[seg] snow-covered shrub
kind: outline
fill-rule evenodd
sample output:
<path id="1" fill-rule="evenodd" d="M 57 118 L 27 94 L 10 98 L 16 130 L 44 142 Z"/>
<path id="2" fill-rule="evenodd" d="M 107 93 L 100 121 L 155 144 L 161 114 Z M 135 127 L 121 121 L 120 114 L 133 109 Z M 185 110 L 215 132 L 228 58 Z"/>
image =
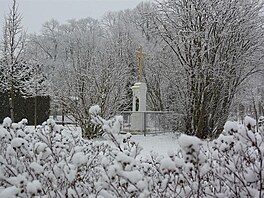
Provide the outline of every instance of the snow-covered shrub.
<path id="1" fill-rule="evenodd" d="M 258 126 L 261 133 L 264 133 L 264 116 L 260 116 L 258 122 Z"/>
<path id="2" fill-rule="evenodd" d="M 147 170 L 144 177 L 148 180 L 149 191 L 152 197 L 241 197 L 263 197 L 264 171 L 263 163 L 264 149 L 264 142 L 263 135 L 257 131 L 253 132 L 243 125 L 236 125 L 237 132 L 230 135 L 223 133 L 217 139 L 210 142 L 204 142 L 195 137 L 181 135 L 178 141 L 181 149 L 177 152 L 169 152 L 167 157 L 153 155 L 151 161 L 142 162 L 148 168 L 142 168 Z"/>
<path id="3" fill-rule="evenodd" d="M 10 119 L 5 119 L 3 126 L 0 130 L 0 177 L 1 187 L 6 188 L 0 192 L 0 197 L 34 197 L 38 196 L 45 197 L 87 197 L 95 192 L 95 186 L 93 185 L 98 179 L 99 174 L 96 174 L 99 164 L 101 155 L 111 147 L 102 143 L 87 141 L 78 136 L 77 132 L 69 131 L 60 126 L 56 125 L 53 120 L 47 120 L 42 126 L 38 126 L 36 130 L 29 130 L 24 125 L 26 122 L 22 120 L 21 124 L 12 123 Z M 21 135 L 23 132 L 23 138 Z"/>
<path id="4" fill-rule="evenodd" d="M 247 126 L 229 122 L 225 125 L 223 133 L 217 139 L 207 142 L 195 137 L 182 134 L 178 140 L 180 149 L 176 151 L 170 151 L 164 156 L 152 153 L 150 157 L 143 157 L 139 155 L 142 148 L 131 139 L 131 134 L 122 135 L 118 133 L 123 119 L 119 116 L 106 120 L 99 116 L 99 106 L 90 109 L 92 122 L 103 129 L 104 137 L 109 140 L 107 144 L 99 141 L 82 139 L 77 132 L 67 130 L 63 127 L 58 125 L 52 120 L 48 120 L 35 130 L 30 130 L 23 124 L 14 124 L 9 118 L 5 119 L 4 123 L 0 130 L 0 197 L 103 197 L 152 197 L 156 198 L 163 197 L 263 197 L 264 175 L 263 159 L 264 155 L 264 134 L 257 131 L 250 130 Z"/>
<path id="5" fill-rule="evenodd" d="M 2 128 L 0 128 L 0 183 L 0 197 L 33 197 L 37 196 L 46 197 L 104 197 L 112 195 L 114 197 L 122 197 L 131 195 L 131 193 L 136 195 L 143 193 L 143 189 L 137 187 L 143 178 L 143 176 L 140 172 L 140 166 L 136 159 L 140 151 L 140 147 L 135 142 L 131 141 L 131 134 L 119 135 L 122 119 L 119 115 L 107 121 L 98 116 L 98 107 L 93 107 L 90 111 L 93 118 L 93 122 L 101 126 L 104 132 L 104 136 L 114 143 L 112 147 L 102 142 L 86 140 L 80 137 L 77 132 L 67 130 L 63 127 L 58 125 L 51 119 L 48 120 L 34 130 L 30 130 L 25 125 L 27 120 L 23 120 L 19 123 L 12 123 L 11 118 L 6 118 Z M 114 183 L 114 174 L 116 178 Z"/>
<path id="6" fill-rule="evenodd" d="M 247 115 L 244 119 L 244 123 L 248 130 L 250 130 L 254 132 L 255 130 L 256 124 L 256 120 L 248 116 Z"/>
<path id="7" fill-rule="evenodd" d="M 219 138 L 213 141 L 211 147 L 211 152 L 212 156 L 211 161 L 211 165 L 215 179 L 217 188 L 215 188 L 216 195 L 226 196 L 231 197 L 261 197 L 264 195 L 263 188 L 263 183 L 264 181 L 263 174 L 264 138 L 262 134 L 254 130 L 249 130 L 248 124 L 254 124 L 254 120 L 248 118 L 249 122 L 245 122 L 245 126 L 241 124 L 238 128 L 238 133 L 231 135 L 220 135 Z"/>
<path id="8" fill-rule="evenodd" d="M 115 147 L 112 148 L 111 153 L 106 153 L 101 159 L 100 178 L 96 184 L 97 190 L 102 197 L 146 197 L 147 192 L 145 192 L 145 184 L 146 182 L 141 171 L 140 164 L 137 157 L 141 149 L 135 142 L 131 141 L 131 134 L 121 135 L 119 133 L 122 122 L 122 117 L 117 116 L 107 121 L 102 118 L 94 111 L 89 111 L 94 113 L 91 114 L 93 123 L 101 126 L 104 132 L 104 136 L 110 140 L 114 143 Z"/>

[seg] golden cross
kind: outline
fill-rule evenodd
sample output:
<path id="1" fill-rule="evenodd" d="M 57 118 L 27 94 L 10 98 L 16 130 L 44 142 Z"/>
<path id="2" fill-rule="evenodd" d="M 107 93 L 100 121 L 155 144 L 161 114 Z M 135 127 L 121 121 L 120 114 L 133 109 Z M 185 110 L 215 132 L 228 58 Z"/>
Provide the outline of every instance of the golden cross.
<path id="1" fill-rule="evenodd" d="M 139 68 L 139 80 L 141 83 L 142 79 L 142 71 L 143 73 L 142 69 L 143 71 L 142 65 L 143 57 L 142 46 L 138 49 L 137 53 L 138 61 L 139 66 L 138 64 Z"/>

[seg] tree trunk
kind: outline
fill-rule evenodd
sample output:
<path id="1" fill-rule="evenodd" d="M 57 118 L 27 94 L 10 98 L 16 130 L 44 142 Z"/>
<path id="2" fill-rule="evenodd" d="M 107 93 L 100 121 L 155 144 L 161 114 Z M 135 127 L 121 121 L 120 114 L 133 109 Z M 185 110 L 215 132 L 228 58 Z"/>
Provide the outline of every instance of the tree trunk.
<path id="1" fill-rule="evenodd" d="M 35 96 L 34 101 L 34 125 L 36 129 L 37 123 L 37 96 Z"/>
<path id="2" fill-rule="evenodd" d="M 10 110 L 10 114 L 12 122 L 15 122 L 14 113 L 14 86 L 12 81 L 11 83 L 10 96 L 9 100 Z"/>

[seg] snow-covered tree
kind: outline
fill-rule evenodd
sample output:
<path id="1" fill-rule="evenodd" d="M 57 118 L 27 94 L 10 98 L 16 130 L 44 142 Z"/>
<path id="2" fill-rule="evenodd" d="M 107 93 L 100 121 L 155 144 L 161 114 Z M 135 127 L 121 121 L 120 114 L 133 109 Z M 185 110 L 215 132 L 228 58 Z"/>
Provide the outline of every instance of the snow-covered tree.
<path id="1" fill-rule="evenodd" d="M 168 0 L 157 3 L 157 9 L 151 17 L 152 17 L 156 29 L 154 35 L 159 35 L 165 45 L 171 49 L 171 53 L 176 57 L 178 68 L 175 72 L 180 73 L 181 77 L 178 84 L 175 88 L 183 100 L 185 120 L 187 132 L 202 138 L 210 137 L 220 133 L 229 113 L 230 106 L 238 87 L 245 79 L 256 71 L 262 60 L 261 56 L 263 47 L 263 22 L 261 12 L 262 5 L 261 1 L 256 0 L 250 1 L 210 1 L 204 0 L 186 1 L 182 0 L 172 1 Z"/>
<path id="2" fill-rule="evenodd" d="M 43 65 L 42 69 L 45 74 L 49 80 L 50 81 L 54 83 L 56 82 L 57 77 L 55 77 L 59 74 L 59 70 L 62 64 L 59 56 L 62 45 L 60 41 L 59 32 L 60 23 L 57 21 L 53 19 L 44 23 L 41 30 L 40 35 L 32 34 L 28 36 L 27 55 Z"/>
<path id="3" fill-rule="evenodd" d="M 38 104 L 37 97 L 42 96 L 48 96 L 50 93 L 50 84 L 47 78 L 44 74 L 43 69 L 43 65 L 38 64 L 36 61 L 31 60 L 30 70 L 29 74 L 28 79 L 27 79 L 21 83 L 24 85 L 22 86 L 20 91 L 21 91 L 24 97 L 33 97 L 34 99 L 34 122 L 35 128 L 36 128 L 38 121 L 38 115 L 37 108 Z"/>
<path id="4" fill-rule="evenodd" d="M 105 45 L 108 49 L 107 53 L 113 57 L 115 62 L 116 67 L 126 69 L 126 76 L 124 76 L 123 81 L 126 85 L 124 92 L 125 97 L 122 105 L 118 110 L 131 110 L 132 104 L 132 92 L 131 88 L 138 79 L 139 74 L 138 71 L 138 61 L 136 53 L 141 44 L 143 45 L 141 38 L 140 33 L 136 28 L 134 23 L 135 13 L 130 10 L 123 10 L 125 11 L 113 12 L 109 12 L 105 14 L 101 22 L 105 32 L 106 36 Z"/>
<path id="5" fill-rule="evenodd" d="M 101 22 L 92 18 L 88 18 L 77 20 L 70 20 L 65 24 L 60 25 L 54 21 L 46 23 L 40 35 L 33 35 L 30 39 L 30 51 L 38 57 L 40 62 L 52 65 L 52 67 L 46 67 L 48 74 L 48 79 L 52 82 L 53 96 L 62 106 L 63 110 L 73 117 L 77 123 L 79 123 L 86 135 L 93 134 L 93 128 L 90 123 L 87 107 L 93 104 L 100 104 L 103 115 L 108 116 L 115 114 L 118 111 L 129 109 L 132 98 L 128 96 L 131 92 L 130 88 L 135 81 L 137 69 L 137 64 L 136 51 L 139 45 L 135 40 L 134 30 L 130 22 L 129 24 L 130 12 L 118 12 L 116 13 L 108 13 Z"/>
<path id="6" fill-rule="evenodd" d="M 22 20 L 22 16 L 18 11 L 17 1 L 13 0 L 12 5 L 7 16 L 6 15 L 3 31 L 3 36 L 1 44 L 1 49 L 0 72 L 1 70 L 0 77 L 0 87 L 2 92 L 9 92 L 10 110 L 10 115 L 13 121 L 14 119 L 14 104 L 15 92 L 19 91 L 21 87 L 21 83 L 27 79 L 28 75 L 28 71 L 30 70 L 30 66 L 25 58 L 24 53 L 26 41 L 26 37 L 21 24 Z"/>

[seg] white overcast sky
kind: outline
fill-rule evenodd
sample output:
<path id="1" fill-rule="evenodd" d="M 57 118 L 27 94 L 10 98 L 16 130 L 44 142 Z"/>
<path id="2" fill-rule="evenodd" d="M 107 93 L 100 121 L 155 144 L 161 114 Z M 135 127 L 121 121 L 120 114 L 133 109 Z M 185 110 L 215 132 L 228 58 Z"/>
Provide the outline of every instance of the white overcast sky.
<path id="1" fill-rule="evenodd" d="M 135 8 L 140 2 L 148 0 L 17 0 L 19 7 L 19 11 L 23 17 L 23 24 L 27 32 L 31 33 L 40 31 L 42 24 L 51 19 L 55 19 L 62 23 L 66 22 L 69 19 L 78 19 L 88 17 L 99 18 L 108 11 L 117 11 L 126 9 L 131 8 Z M 4 16 L 9 12 L 9 8 L 12 3 L 12 0 L 0 0 L 0 23 L 2 28 L 4 21 Z"/>

